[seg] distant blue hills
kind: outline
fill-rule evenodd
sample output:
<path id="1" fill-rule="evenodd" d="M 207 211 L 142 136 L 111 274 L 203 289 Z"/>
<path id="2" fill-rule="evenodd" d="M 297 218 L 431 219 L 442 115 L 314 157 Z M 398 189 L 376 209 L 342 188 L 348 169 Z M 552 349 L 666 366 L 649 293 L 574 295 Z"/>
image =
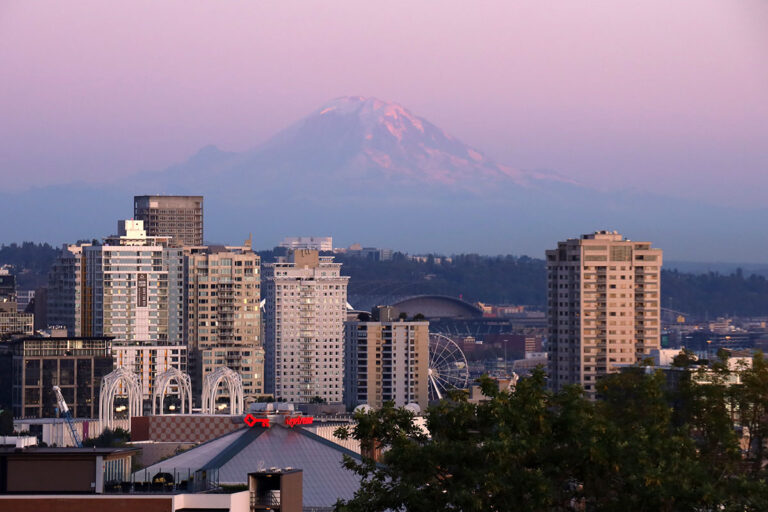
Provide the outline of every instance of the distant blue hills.
<path id="1" fill-rule="evenodd" d="M 17 193 L 0 192 L 0 242 L 45 241 L 57 244 L 82 239 L 100 238 L 115 232 L 117 219 L 132 217 L 132 195 L 155 194 L 204 194 L 206 238 L 216 242 L 239 243 L 253 233 L 255 247 L 271 247 L 288 235 L 333 236 L 339 247 L 353 243 L 395 248 L 414 253 L 439 252 L 445 253 L 524 254 L 539 258 L 559 240 L 600 229 L 616 229 L 631 239 L 651 241 L 673 259 L 697 261 L 768 261 L 768 237 L 758 232 L 768 215 L 768 209 L 741 209 L 673 198 L 659 182 L 657 195 L 632 191 L 601 192 L 559 175 L 517 170 L 498 163 L 400 106 L 370 98 L 352 97 L 335 99 L 256 148 L 240 153 L 225 152 L 208 145 L 187 161 L 162 171 L 137 173 L 105 185 L 85 183 L 36 187 Z"/>

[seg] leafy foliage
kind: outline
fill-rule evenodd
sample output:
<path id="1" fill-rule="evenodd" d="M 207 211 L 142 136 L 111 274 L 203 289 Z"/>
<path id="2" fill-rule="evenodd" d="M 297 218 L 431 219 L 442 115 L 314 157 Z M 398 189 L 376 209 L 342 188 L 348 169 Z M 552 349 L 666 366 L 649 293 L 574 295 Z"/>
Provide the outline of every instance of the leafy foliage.
<path id="1" fill-rule="evenodd" d="M 719 316 L 761 316 L 768 310 L 768 278 L 755 274 L 745 275 L 740 269 L 728 276 L 717 273 L 695 274 L 681 273 L 677 271 L 662 271 L 662 305 L 671 309 L 683 311 L 696 316 L 708 316 L 712 318 Z"/>
<path id="2" fill-rule="evenodd" d="M 0 436 L 9 436 L 14 435 L 13 415 L 11 409 L 4 409 L 0 411 Z"/>
<path id="3" fill-rule="evenodd" d="M 453 256 L 451 262 L 430 257 L 426 262 L 411 260 L 401 254 L 395 254 L 392 261 L 379 262 L 354 257 L 336 256 L 342 262 L 345 274 L 350 275 L 349 290 L 350 297 L 399 297 L 424 294 L 438 294 L 459 297 L 470 302 L 480 301 L 495 304 L 508 303 L 544 307 L 546 300 L 546 273 L 544 260 L 526 257 L 504 256 L 483 256 L 472 254 Z M 675 271 L 662 271 L 662 306 L 698 317 L 739 316 L 760 316 L 768 310 L 768 279 L 758 275 L 746 275 L 738 269 L 734 274 L 724 275 L 718 273 L 692 274 Z"/>
<path id="4" fill-rule="evenodd" d="M 445 258 L 430 256 L 424 261 L 412 260 L 402 253 L 395 253 L 391 261 L 378 261 L 345 255 L 334 255 L 344 266 L 344 273 L 350 276 L 349 295 L 365 302 L 365 298 L 381 304 L 388 299 L 421 294 L 439 294 L 464 298 L 470 302 L 522 304 L 543 307 L 546 300 L 546 276 L 544 260 L 522 256 L 485 256 L 474 254 L 454 255 L 449 262 Z M 662 270 L 662 306 L 700 317 L 735 316 L 759 316 L 768 310 L 768 280 L 763 276 L 746 274 L 739 270 L 729 275 L 714 273 L 696 274 Z M 59 250 L 47 244 L 24 243 L 0 246 L 0 264 L 14 264 L 19 288 L 32 289 L 46 284 L 48 272 Z M 259 251 L 264 262 L 274 261 L 274 251 Z"/>
<path id="5" fill-rule="evenodd" d="M 85 447 L 120 447 L 125 445 L 130 439 L 130 432 L 119 427 L 113 430 L 109 429 L 105 429 L 98 437 L 84 440 L 82 445 Z"/>
<path id="6" fill-rule="evenodd" d="M 337 430 L 337 436 L 359 439 L 367 456 L 381 449 L 380 464 L 365 455 L 360 462 L 347 457 L 344 465 L 361 476 L 363 485 L 352 500 L 337 503 L 336 511 L 351 512 L 444 510 L 449 511 L 642 511 L 765 510 L 768 506 L 768 492 L 761 464 L 765 461 L 759 449 L 745 459 L 755 456 L 762 462 L 749 468 L 741 454 L 737 429 L 740 410 L 759 423 L 749 430 L 757 436 L 768 434 L 768 419 L 762 410 L 752 409 L 768 402 L 768 366 L 759 361 L 752 370 L 743 370 L 744 386 L 727 386 L 732 375 L 724 358 L 698 375 L 695 370 L 675 370 L 685 377 L 672 387 L 667 375 L 640 367 L 601 379 L 598 387 L 601 398 L 593 403 L 576 386 L 555 394 L 547 389 L 542 371 L 518 382 L 514 391 L 501 391 L 488 379 L 480 379 L 487 401 L 474 405 L 458 394 L 430 408 L 427 414 L 428 435 L 414 424 L 411 413 L 387 403 L 381 410 L 357 413 L 358 425 Z M 745 401 L 736 410 L 732 407 L 739 397 Z"/>
<path id="7" fill-rule="evenodd" d="M 543 305 L 546 299 L 546 275 L 543 261 L 526 257 L 504 256 L 489 257 L 472 254 L 453 256 L 449 262 L 442 258 L 438 264 L 435 257 L 428 257 L 426 262 L 411 260 L 401 253 L 396 253 L 391 261 L 376 262 L 362 258 L 337 255 L 337 260 L 343 263 L 344 273 L 350 276 L 349 295 L 382 296 L 387 295 L 406 296 L 424 294 L 461 295 L 465 300 L 495 303 L 509 303 Z"/>

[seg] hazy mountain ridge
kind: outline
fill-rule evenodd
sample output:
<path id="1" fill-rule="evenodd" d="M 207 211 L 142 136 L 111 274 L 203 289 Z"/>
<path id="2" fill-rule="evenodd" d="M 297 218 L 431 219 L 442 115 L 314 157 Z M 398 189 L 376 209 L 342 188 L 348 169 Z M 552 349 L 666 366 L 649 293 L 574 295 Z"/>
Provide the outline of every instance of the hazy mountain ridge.
<path id="1" fill-rule="evenodd" d="M 599 229 L 617 229 L 631 238 L 648 240 L 675 254 L 676 259 L 760 261 L 768 251 L 768 239 L 738 230 L 756 215 L 766 215 L 765 210 L 742 210 L 645 193 L 596 191 L 555 174 L 518 170 L 496 162 L 399 105 L 370 98 L 348 97 L 334 99 L 253 149 L 237 154 L 207 145 L 186 161 L 160 172 L 141 172 L 109 185 L 76 184 L 35 188 L 18 194 L 0 193 L 0 214 L 13 221 L 0 224 L 0 242 L 31 240 L 58 243 L 113 234 L 117 219 L 131 217 L 133 194 L 201 194 L 205 196 L 206 238 L 217 241 L 241 241 L 251 231 L 258 246 L 273 246 L 284 236 L 301 234 L 332 235 L 341 246 L 354 242 L 420 252 L 466 252 L 527 254 L 537 256 L 560 240 Z"/>
<path id="2" fill-rule="evenodd" d="M 307 117 L 278 134 L 256 151 L 289 159 L 292 154 L 312 156 L 329 152 L 341 158 L 335 162 L 346 178 L 360 177 L 359 169 L 375 170 L 377 177 L 396 179 L 402 177 L 424 183 L 470 187 L 482 180 L 511 180 L 521 185 L 538 177 L 493 162 L 480 151 L 464 144 L 423 118 L 417 117 L 398 104 L 384 102 L 374 98 L 344 97 L 329 102 Z"/>

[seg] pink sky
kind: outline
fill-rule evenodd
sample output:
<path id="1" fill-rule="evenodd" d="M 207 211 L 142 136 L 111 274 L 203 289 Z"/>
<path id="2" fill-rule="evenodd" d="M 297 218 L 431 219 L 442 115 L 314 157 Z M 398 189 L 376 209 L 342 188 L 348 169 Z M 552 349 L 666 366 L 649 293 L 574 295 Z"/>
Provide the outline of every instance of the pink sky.
<path id="1" fill-rule="evenodd" d="M 4 186 L 18 188 L 77 180 L 104 180 L 138 171 L 160 169 L 184 160 L 209 143 L 231 151 L 248 149 L 335 96 L 358 94 L 396 101 L 507 165 L 527 169 L 549 169 L 600 188 L 636 188 L 702 198 L 759 204 L 768 185 L 768 3 L 763 0 L 522 1 L 298 1 L 292 2 L 222 1 L 5 1 L 0 4 L 0 171 Z"/>

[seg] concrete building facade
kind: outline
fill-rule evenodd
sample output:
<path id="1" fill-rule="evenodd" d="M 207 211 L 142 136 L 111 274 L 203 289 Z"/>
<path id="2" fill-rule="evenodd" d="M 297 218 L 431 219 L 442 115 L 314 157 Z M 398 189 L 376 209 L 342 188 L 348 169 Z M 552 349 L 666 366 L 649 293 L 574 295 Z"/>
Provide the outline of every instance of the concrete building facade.
<path id="1" fill-rule="evenodd" d="M 617 232 L 600 231 L 558 243 L 557 249 L 546 251 L 548 283 L 548 368 L 550 385 L 556 391 L 569 384 L 581 384 L 589 396 L 595 396 L 597 378 L 618 371 L 618 366 L 638 362 L 660 346 L 660 274 L 662 263 L 662 251 L 651 247 L 650 242 L 636 242 L 625 239 Z"/>
<path id="2" fill-rule="evenodd" d="M 253 401 L 264 392 L 264 350 L 262 345 L 260 304 L 261 292 L 260 257 L 253 252 L 249 241 L 241 247 L 227 246 L 195 247 L 186 249 L 185 270 L 186 292 L 186 338 L 189 346 L 191 375 L 194 395 L 201 396 L 203 377 L 221 366 L 225 366 L 241 374 L 245 401 Z"/>
<path id="3" fill-rule="evenodd" d="M 54 385 L 58 385 L 73 415 L 80 418 L 95 418 L 98 414 L 98 401 L 101 378 L 112 371 L 111 339 L 102 337 L 25 337 L 11 342 L 4 358 L 10 358 L 10 371 L 2 372 L 2 387 L 11 390 L 11 400 L 14 418 L 27 418 L 55 417 L 56 400 L 52 390 Z"/>
<path id="4" fill-rule="evenodd" d="M 8 265 L 2 265 L 0 268 L 0 301 L 6 301 L 15 302 L 17 299 L 16 280 L 14 275 L 10 273 L 12 267 Z"/>
<path id="5" fill-rule="evenodd" d="M 171 245 L 178 247 L 183 246 L 203 246 L 204 231 L 203 216 L 203 196 L 177 196 L 149 195 L 149 196 L 134 196 L 134 219 L 143 221 L 148 236 L 163 237 L 172 237 Z"/>
<path id="6" fill-rule="evenodd" d="M 32 335 L 34 328 L 34 315 L 19 309 L 17 299 L 17 294 L 15 276 L 11 274 L 7 267 L 3 266 L 0 270 L 0 341 L 5 341 L 13 337 L 17 336 Z"/>
<path id="7" fill-rule="evenodd" d="M 349 409 L 365 404 L 379 409 L 386 401 L 393 401 L 396 406 L 403 406 L 409 403 L 417 403 L 424 411 L 428 405 L 429 324 L 425 321 L 410 322 L 402 321 L 347 321 L 345 325 L 345 403 Z"/>
<path id="8" fill-rule="evenodd" d="M 346 313 L 348 277 L 341 275 L 341 263 L 333 263 L 333 257 L 321 257 L 314 250 L 295 250 L 286 258 L 281 258 L 275 263 L 264 265 L 263 288 L 265 299 L 265 351 L 266 392 L 289 402 L 306 403 L 318 398 L 331 403 L 343 403 L 344 345 L 344 324 Z"/>
<path id="9" fill-rule="evenodd" d="M 34 315 L 30 313 L 19 312 L 17 308 L 17 303 L 9 301 L 6 302 L 0 301 L 0 341 L 5 341 L 13 337 L 18 336 L 32 335 L 34 330 Z"/>

